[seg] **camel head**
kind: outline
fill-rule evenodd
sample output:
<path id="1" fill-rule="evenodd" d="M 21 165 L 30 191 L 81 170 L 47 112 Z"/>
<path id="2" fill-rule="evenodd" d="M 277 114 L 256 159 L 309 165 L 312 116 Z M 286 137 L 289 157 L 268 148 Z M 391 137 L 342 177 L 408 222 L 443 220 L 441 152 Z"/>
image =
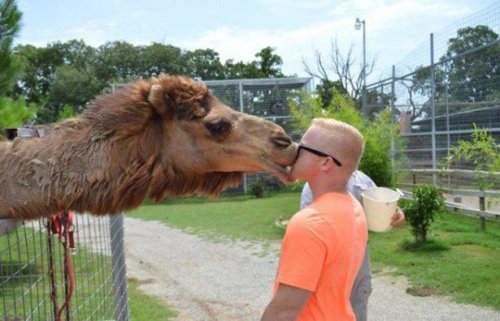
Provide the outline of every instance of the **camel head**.
<path id="1" fill-rule="evenodd" d="M 267 120 L 236 111 L 225 105 L 210 93 L 205 85 L 185 77 L 164 76 L 137 82 L 112 95 L 104 96 L 96 100 L 95 105 L 101 107 L 90 107 L 84 116 L 109 127 L 106 129 L 100 128 L 100 132 L 113 133 L 114 138 L 122 141 L 120 149 L 133 164 L 144 163 L 149 166 L 147 170 L 150 175 L 148 193 L 155 200 L 160 200 L 167 196 L 198 194 L 203 195 L 215 195 L 224 189 L 241 185 L 243 173 L 262 171 L 269 171 L 285 182 L 290 182 L 288 166 L 292 164 L 296 155 L 297 145 L 293 143 L 281 127 Z M 106 111 L 101 106 L 108 106 Z"/>
<path id="2" fill-rule="evenodd" d="M 67 209 L 94 214 L 116 213 L 139 206 L 147 195 L 156 202 L 170 196 L 193 195 L 215 195 L 227 188 L 241 185 L 244 172 L 269 171 L 287 183 L 290 179 L 288 167 L 293 163 L 298 147 L 292 142 L 281 127 L 263 119 L 238 112 L 223 104 L 209 92 L 206 86 L 184 77 L 165 76 L 137 82 L 114 93 L 97 97 L 80 116 L 56 124 L 40 127 L 44 133 L 43 137 L 28 139 L 17 138 L 14 142 L 0 143 L 0 216 L 22 218 L 32 218 L 54 214 Z"/>

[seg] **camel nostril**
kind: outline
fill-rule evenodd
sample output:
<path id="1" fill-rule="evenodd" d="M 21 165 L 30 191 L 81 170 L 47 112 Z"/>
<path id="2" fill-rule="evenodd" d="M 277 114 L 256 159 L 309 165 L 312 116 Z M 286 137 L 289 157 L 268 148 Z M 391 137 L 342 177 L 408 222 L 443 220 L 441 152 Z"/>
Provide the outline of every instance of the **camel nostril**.
<path id="1" fill-rule="evenodd" d="M 285 136 L 274 136 L 276 137 L 272 137 L 271 140 L 275 145 L 282 147 L 287 147 L 291 145 L 292 143 L 291 139 L 289 137 Z"/>

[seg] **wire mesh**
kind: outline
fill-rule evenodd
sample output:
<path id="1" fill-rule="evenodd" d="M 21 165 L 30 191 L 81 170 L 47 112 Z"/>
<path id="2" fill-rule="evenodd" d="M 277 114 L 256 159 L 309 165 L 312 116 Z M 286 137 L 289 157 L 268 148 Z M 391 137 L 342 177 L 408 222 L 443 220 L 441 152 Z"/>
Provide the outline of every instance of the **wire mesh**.
<path id="1" fill-rule="evenodd" d="M 475 163 L 462 158 L 449 162 L 450 158 L 460 141 L 471 141 L 475 126 L 486 131 L 492 136 L 497 148 L 500 134 L 500 3 L 496 2 L 488 7 L 447 27 L 431 35 L 427 41 L 419 45 L 400 61 L 393 66 L 393 70 L 385 73 L 386 79 L 368 85 L 369 90 L 368 107 L 370 114 L 375 115 L 381 108 L 392 107 L 395 119 L 400 121 L 401 140 L 405 143 L 395 145 L 406 147 L 394 151 L 393 157 L 398 170 L 412 173 L 399 175 L 399 185 L 412 185 L 426 183 L 435 184 L 448 190 L 477 190 L 482 176 L 475 171 Z M 478 197 L 470 195 L 457 195 L 450 193 L 449 198 L 466 202 L 471 208 L 478 208 Z M 489 183 L 489 190 L 497 194 L 500 190 L 499 173 L 494 173 L 485 178 Z M 493 199 L 490 209 L 500 212 Z"/>
<path id="2" fill-rule="evenodd" d="M 8 229 L 4 228 L 0 229 L 0 293 L 1 297 L 0 316 L 1 320 L 56 320 L 57 311 L 63 304 L 68 293 L 68 276 L 65 272 L 65 255 L 63 241 L 57 234 L 48 233 L 48 220 L 43 219 L 21 223 L 18 225 L 2 219 L 1 226 L 12 226 Z M 125 255 L 112 248 L 110 226 L 110 217 L 96 217 L 85 215 L 76 215 L 74 220 L 75 242 L 76 248 L 70 254 L 74 273 L 75 289 L 67 309 L 62 313 L 63 320 L 128 320 L 128 310 L 127 299 L 123 299 L 124 294 L 116 291 L 116 283 L 126 287 L 126 279 L 124 273 L 118 280 L 116 272 L 125 269 L 125 265 L 117 266 L 113 264 L 113 254 L 118 257 Z M 114 229 L 120 231 L 123 226 Z"/>

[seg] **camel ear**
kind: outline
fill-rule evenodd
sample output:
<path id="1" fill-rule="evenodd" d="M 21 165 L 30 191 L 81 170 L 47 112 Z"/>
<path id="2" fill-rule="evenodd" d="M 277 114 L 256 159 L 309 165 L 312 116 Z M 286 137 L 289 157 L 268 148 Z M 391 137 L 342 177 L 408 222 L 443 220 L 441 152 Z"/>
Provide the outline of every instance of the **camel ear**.
<path id="1" fill-rule="evenodd" d="M 153 84 L 150 89 L 148 97 L 149 102 L 155 109 L 160 115 L 166 119 L 172 119 L 172 114 L 169 110 L 169 106 L 173 105 L 172 99 L 167 95 L 163 93 L 162 86 L 158 84 Z"/>

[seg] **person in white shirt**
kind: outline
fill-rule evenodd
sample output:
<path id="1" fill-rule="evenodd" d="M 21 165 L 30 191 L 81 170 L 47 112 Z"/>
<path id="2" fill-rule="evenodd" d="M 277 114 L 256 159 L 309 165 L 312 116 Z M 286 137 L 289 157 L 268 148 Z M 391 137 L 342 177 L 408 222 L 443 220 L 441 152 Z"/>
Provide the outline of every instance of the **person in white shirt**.
<path id="1" fill-rule="evenodd" d="M 371 283 L 371 272 L 369 256 L 369 250 L 367 245 L 364 259 L 361 267 L 355 279 L 351 294 L 350 299 L 357 321 L 367 321 L 367 308 L 369 296 L 372 290 Z M 357 169 L 352 175 L 347 184 L 348 191 L 362 204 L 362 199 L 361 195 L 365 189 L 376 187 L 376 185 L 370 177 Z M 313 202 L 313 195 L 308 184 L 306 183 L 302 191 L 300 203 L 300 209 L 306 207 Z M 391 223 L 394 227 L 398 227 L 404 224 L 405 218 L 403 211 L 398 207 L 392 219 Z"/>

